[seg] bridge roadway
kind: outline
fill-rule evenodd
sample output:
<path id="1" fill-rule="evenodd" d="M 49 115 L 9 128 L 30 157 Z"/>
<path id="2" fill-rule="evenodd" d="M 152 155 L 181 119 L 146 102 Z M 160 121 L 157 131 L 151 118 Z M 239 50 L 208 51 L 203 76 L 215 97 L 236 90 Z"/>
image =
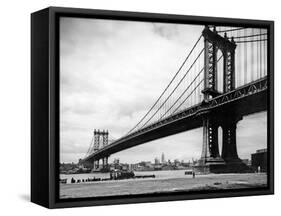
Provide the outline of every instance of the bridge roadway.
<path id="1" fill-rule="evenodd" d="M 147 127 L 125 136 L 102 148 L 85 158 L 84 161 L 91 162 L 109 156 L 114 153 L 154 140 L 179 133 L 197 128 L 202 127 L 202 116 L 210 111 L 212 116 L 218 116 L 218 119 L 224 115 L 234 115 L 242 117 L 248 115 L 267 110 L 267 99 L 268 95 L 267 86 L 267 76 L 265 77 L 253 82 L 237 88 L 234 90 L 216 97 L 207 102 L 203 102 L 194 106 L 188 108 L 164 119 Z"/>

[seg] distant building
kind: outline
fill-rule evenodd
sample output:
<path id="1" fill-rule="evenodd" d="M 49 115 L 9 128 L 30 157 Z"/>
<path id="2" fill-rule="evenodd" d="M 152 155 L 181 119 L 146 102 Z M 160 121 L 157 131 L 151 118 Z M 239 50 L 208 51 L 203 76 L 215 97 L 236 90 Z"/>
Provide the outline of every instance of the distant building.
<path id="1" fill-rule="evenodd" d="M 113 162 L 113 164 L 119 164 L 120 162 L 119 158 L 115 158 Z"/>
<path id="2" fill-rule="evenodd" d="M 154 161 L 155 165 L 156 165 L 160 164 L 160 160 L 157 158 L 155 158 Z"/>
<path id="3" fill-rule="evenodd" d="M 143 161 L 141 162 L 137 163 L 139 164 L 134 164 L 132 167 L 133 170 L 138 171 L 150 171 L 154 170 L 154 167 L 150 161 Z"/>
<path id="4" fill-rule="evenodd" d="M 161 158 L 161 163 L 164 164 L 165 164 L 165 158 L 164 153 L 162 153 Z"/>
<path id="5" fill-rule="evenodd" d="M 130 167 L 129 164 L 120 164 L 120 168 L 118 169 L 125 170 L 129 170 Z"/>
<path id="6" fill-rule="evenodd" d="M 267 172 L 267 149 L 259 149 L 261 150 L 257 150 L 256 153 L 251 154 L 251 164 L 255 171 Z"/>
<path id="7" fill-rule="evenodd" d="M 175 158 L 174 163 L 175 166 L 179 166 L 180 164 L 180 162 L 177 158 L 176 160 Z"/>
<path id="8" fill-rule="evenodd" d="M 139 165 L 137 164 L 130 164 L 129 169 L 132 170 L 137 170 Z"/>

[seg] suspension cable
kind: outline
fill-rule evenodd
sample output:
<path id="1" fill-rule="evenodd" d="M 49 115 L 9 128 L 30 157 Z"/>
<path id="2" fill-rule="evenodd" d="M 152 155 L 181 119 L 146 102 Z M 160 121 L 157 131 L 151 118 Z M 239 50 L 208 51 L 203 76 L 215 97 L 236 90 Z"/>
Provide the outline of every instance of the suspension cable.
<path id="1" fill-rule="evenodd" d="M 191 95 L 199 86 L 204 80 L 203 78 L 195 87 L 185 99 L 172 113 L 172 115 L 180 108 L 183 103 L 185 103 L 185 102 Z"/>
<path id="2" fill-rule="evenodd" d="M 92 138 L 87 152 L 85 156 L 85 157 L 89 155 L 91 152 L 93 145 L 94 136 L 92 136 Z"/>
<path id="3" fill-rule="evenodd" d="M 169 111 L 167 111 L 160 117 L 160 121 L 174 106 L 182 97 L 195 81 L 197 79 L 204 69 L 203 67 L 200 71 L 195 77 L 185 90 L 183 92 L 177 99 L 173 104 L 168 110 Z"/>
<path id="4" fill-rule="evenodd" d="M 205 67 L 205 65 L 200 71 L 196 77 L 194 79 L 190 85 L 197 79 L 200 74 L 204 71 Z M 188 89 L 190 86 L 188 86 L 182 94 L 174 104 L 173 104 L 171 108 L 173 107 L 184 94 Z M 222 59 L 223 55 L 221 55 L 217 61 L 217 63 Z M 195 86 L 199 86 L 199 83 L 201 84 L 202 82 L 202 80 Z M 185 102 L 188 98 L 188 97 L 184 100 Z M 162 118 L 166 113 L 161 117 Z M 177 110 L 179 107 L 176 108 L 176 109 Z M 174 110 L 173 114 L 175 112 Z M 181 104 L 180 107 L 182 104 L 181 102 Z"/>
<path id="5" fill-rule="evenodd" d="M 166 102 L 171 96 L 182 82 L 191 69 L 194 65 L 203 52 L 204 50 L 204 48 L 203 48 L 198 55 L 190 67 L 185 74 L 181 79 L 173 90 L 161 105 L 151 117 L 145 122 L 141 128 L 143 128 L 155 115 L 163 106 Z"/>
<path id="6" fill-rule="evenodd" d="M 134 129 L 138 127 L 138 126 L 146 117 L 152 110 L 156 105 L 159 101 L 170 86 L 177 76 L 185 64 L 186 62 L 189 58 L 191 54 L 201 39 L 202 37 L 202 33 L 194 45 L 185 59 L 174 76 L 173 77 L 172 79 L 164 90 L 161 94 L 156 101 L 149 110 L 142 118 L 137 124 L 137 125 L 132 128 L 127 134 L 128 134 L 134 130 Z"/>

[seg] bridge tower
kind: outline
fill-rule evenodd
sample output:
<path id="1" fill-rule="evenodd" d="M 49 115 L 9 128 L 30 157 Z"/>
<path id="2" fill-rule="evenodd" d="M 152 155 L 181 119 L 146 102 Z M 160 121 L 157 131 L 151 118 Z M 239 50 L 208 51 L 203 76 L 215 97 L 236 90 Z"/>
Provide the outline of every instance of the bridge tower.
<path id="1" fill-rule="evenodd" d="M 215 26 L 213 31 L 210 30 L 208 26 L 206 26 L 203 31 L 202 34 L 204 38 L 204 63 L 205 67 L 204 74 L 204 88 L 203 92 L 204 96 L 204 100 L 207 101 L 221 94 L 221 93 L 225 93 L 234 89 L 235 87 L 235 53 L 236 45 L 233 39 L 229 40 L 225 32 L 224 38 L 217 33 Z M 219 49 L 222 53 L 223 57 L 223 92 L 218 92 L 218 83 L 217 79 L 218 75 L 217 66 L 217 53 Z"/>
<path id="2" fill-rule="evenodd" d="M 108 145 L 108 140 L 109 142 L 108 136 L 109 138 L 109 134 L 108 130 L 96 130 L 95 128 L 94 133 L 94 145 L 93 152 L 95 152 L 99 150 L 99 149 L 104 147 Z M 103 159 L 102 157 L 102 166 L 100 167 L 99 162 L 99 160 L 94 160 L 93 163 L 93 170 L 98 170 L 99 168 L 104 168 L 103 169 L 108 167 L 108 157 L 104 157 Z"/>
<path id="3" fill-rule="evenodd" d="M 235 88 L 235 51 L 236 45 L 233 39 L 229 40 L 226 34 L 223 37 L 218 34 L 215 27 L 212 32 L 207 25 L 203 30 L 202 34 L 204 38 L 204 63 L 205 67 L 204 74 L 204 88 L 202 92 L 204 95 L 204 103 L 208 103 L 210 99 L 218 96 L 223 93 L 227 93 Z M 236 146 L 236 125 L 240 118 L 229 112 L 222 114 L 213 113 L 212 111 L 207 111 L 202 113 L 203 123 L 203 144 L 200 165 L 206 168 L 210 171 L 219 172 L 224 169 L 227 169 L 225 164 L 233 161 L 237 162 L 242 161 L 238 158 Z M 217 54 L 218 50 L 220 50 L 223 56 L 223 92 L 218 92 L 218 85 Z M 218 137 L 218 127 L 221 126 L 223 131 L 223 138 L 222 155 L 219 154 Z"/>
<path id="4" fill-rule="evenodd" d="M 107 146 L 108 144 L 108 138 L 109 134 L 108 131 L 103 131 L 102 135 L 103 137 L 103 147 Z"/>
<path id="5" fill-rule="evenodd" d="M 100 131 L 95 129 L 94 132 L 94 152 L 98 150 L 99 150 L 100 146 Z"/>

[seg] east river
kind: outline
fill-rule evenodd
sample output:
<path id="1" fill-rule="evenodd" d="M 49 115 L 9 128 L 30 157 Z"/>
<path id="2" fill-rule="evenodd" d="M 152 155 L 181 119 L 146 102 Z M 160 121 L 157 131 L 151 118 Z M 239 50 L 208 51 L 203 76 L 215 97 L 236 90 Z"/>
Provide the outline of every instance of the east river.
<path id="1" fill-rule="evenodd" d="M 80 180 L 94 177 L 99 178 L 109 178 L 109 173 L 91 173 L 85 174 L 63 175 L 60 176 L 61 179 L 67 179 L 67 184 L 60 184 L 60 198 L 98 197 L 107 196 L 142 194 L 151 194 L 167 192 L 185 191 L 183 192 L 193 191 L 220 190 L 229 189 L 254 188 L 267 187 L 267 174 L 263 173 L 230 174 L 220 174 L 198 175 L 194 178 L 190 175 L 185 175 L 185 170 L 175 170 L 173 171 L 159 171 L 139 172 L 135 172 L 135 175 L 155 175 L 155 178 L 139 179 L 112 180 L 108 181 L 86 182 L 71 184 L 70 180 L 72 177 L 76 180 L 80 179 Z"/>

